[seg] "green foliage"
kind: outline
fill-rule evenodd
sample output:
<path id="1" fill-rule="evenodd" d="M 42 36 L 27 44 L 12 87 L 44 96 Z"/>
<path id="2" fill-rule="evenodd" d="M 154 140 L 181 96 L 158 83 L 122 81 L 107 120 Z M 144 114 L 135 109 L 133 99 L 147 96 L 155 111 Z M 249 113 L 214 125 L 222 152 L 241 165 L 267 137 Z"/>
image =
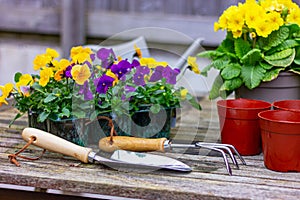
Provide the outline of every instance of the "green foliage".
<path id="1" fill-rule="evenodd" d="M 217 49 L 211 50 L 207 53 L 203 52 L 197 55 L 200 57 L 208 57 L 213 61 L 203 69 L 202 74 L 207 76 L 208 71 L 214 68 L 219 70 L 219 74 L 216 78 L 210 91 L 209 98 L 214 99 L 218 97 L 226 98 L 230 94 L 243 85 L 250 89 L 254 89 L 255 87 L 259 86 L 261 82 L 270 81 L 276 78 L 281 71 L 289 71 L 300 74 L 300 29 L 298 25 L 294 24 L 282 25 L 278 30 L 274 31 L 266 38 L 262 37 L 254 38 L 244 35 L 238 38 L 233 38 L 232 33 L 227 31 L 227 37 L 222 42 Z"/>

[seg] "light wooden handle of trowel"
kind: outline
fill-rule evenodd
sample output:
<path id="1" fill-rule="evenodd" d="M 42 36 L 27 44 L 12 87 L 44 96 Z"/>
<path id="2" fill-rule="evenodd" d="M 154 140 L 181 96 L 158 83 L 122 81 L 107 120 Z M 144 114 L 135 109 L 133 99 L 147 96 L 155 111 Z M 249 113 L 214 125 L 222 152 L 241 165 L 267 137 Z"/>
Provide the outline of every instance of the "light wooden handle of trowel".
<path id="1" fill-rule="evenodd" d="M 113 137 L 113 141 L 111 144 L 110 137 L 106 137 L 101 139 L 99 142 L 99 148 L 104 151 L 108 152 L 112 152 L 119 149 L 133 151 L 141 152 L 146 151 L 164 151 L 164 142 L 168 139 L 164 138 L 152 139 L 123 136 L 115 136 Z"/>
<path id="2" fill-rule="evenodd" d="M 22 136 L 25 141 L 28 141 L 31 137 L 35 137 L 34 145 L 45 149 L 54 152 L 63 154 L 69 156 L 73 157 L 85 163 L 88 163 L 88 155 L 92 150 L 92 149 L 79 146 L 63 139 L 47 132 L 34 128 L 25 128 L 22 133 Z"/>

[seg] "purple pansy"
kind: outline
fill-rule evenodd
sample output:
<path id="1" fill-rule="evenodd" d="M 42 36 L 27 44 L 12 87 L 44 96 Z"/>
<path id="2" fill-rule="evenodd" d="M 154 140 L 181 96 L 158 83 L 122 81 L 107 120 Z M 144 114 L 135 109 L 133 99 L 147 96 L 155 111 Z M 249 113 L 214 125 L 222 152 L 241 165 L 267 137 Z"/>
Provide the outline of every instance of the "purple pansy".
<path id="1" fill-rule="evenodd" d="M 146 75 L 150 73 L 150 69 L 148 67 L 144 66 L 138 66 L 137 68 L 136 66 L 136 71 L 133 77 L 133 82 L 137 85 L 141 85 L 141 86 L 145 85 L 145 81 L 144 79 L 145 75 Z"/>
<path id="2" fill-rule="evenodd" d="M 111 77 L 104 74 L 104 75 L 101 76 L 101 77 L 94 80 L 94 84 L 95 84 L 97 88 L 96 89 L 97 92 L 101 94 L 105 94 L 110 87 L 112 86 L 113 82 L 115 79 Z"/>
<path id="3" fill-rule="evenodd" d="M 116 57 L 112 49 L 102 48 L 97 51 L 97 59 L 98 57 L 101 61 L 101 66 L 104 68 L 109 69 L 111 65 L 112 65 L 116 58 Z"/>
<path id="4" fill-rule="evenodd" d="M 171 67 L 167 66 L 166 66 L 162 73 L 163 77 L 166 78 L 166 82 L 170 84 L 174 84 L 172 85 L 176 84 L 176 77 L 179 73 L 180 71 L 177 70 L 179 69 L 172 69 Z"/>
<path id="5" fill-rule="evenodd" d="M 149 80 L 151 82 L 155 82 L 161 80 L 163 77 L 162 72 L 163 74 L 164 68 L 163 66 L 157 66 L 154 71 Z"/>
<path id="6" fill-rule="evenodd" d="M 88 81 L 85 81 L 84 85 L 80 87 L 79 94 L 82 95 L 83 93 L 84 97 L 84 100 L 91 100 L 93 99 L 93 95 L 91 91 L 90 90 L 89 86 Z"/>
<path id="7" fill-rule="evenodd" d="M 71 70 L 72 70 L 73 65 L 71 65 L 67 67 L 65 73 L 65 77 L 70 78 L 72 78 Z"/>
<path id="8" fill-rule="evenodd" d="M 118 76 L 119 79 L 125 75 L 126 73 L 130 72 L 130 71 L 132 67 L 130 63 L 126 60 L 123 60 L 121 61 L 117 64 L 113 64 L 111 67 L 111 71 Z"/>

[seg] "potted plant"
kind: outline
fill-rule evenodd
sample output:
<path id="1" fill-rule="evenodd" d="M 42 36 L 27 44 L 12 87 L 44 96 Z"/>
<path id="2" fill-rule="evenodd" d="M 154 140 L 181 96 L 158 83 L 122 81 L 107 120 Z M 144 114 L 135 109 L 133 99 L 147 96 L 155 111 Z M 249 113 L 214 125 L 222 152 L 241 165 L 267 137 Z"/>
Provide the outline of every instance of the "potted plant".
<path id="1" fill-rule="evenodd" d="M 93 132 L 95 127 L 90 128 L 86 125 L 91 124 L 102 116 L 109 118 L 117 123 L 116 130 L 120 130 L 118 134 L 132 135 L 135 130 L 131 130 L 137 122 L 133 122 L 132 118 L 145 119 L 145 115 L 151 116 L 160 113 L 165 114 L 165 118 L 156 121 L 163 121 L 162 126 L 154 130 L 159 131 L 165 127 L 169 128 L 170 118 L 173 109 L 180 106 L 181 102 L 186 100 L 191 103 L 194 107 L 200 110 L 201 108 L 196 99 L 183 87 L 176 88 L 177 76 L 181 70 L 173 69 L 165 62 L 159 62 L 152 58 L 143 58 L 138 47 L 136 50 L 138 56 L 131 61 L 116 56 L 112 49 L 102 48 L 95 52 L 88 48 L 78 46 L 72 48 L 70 52 L 70 59 L 56 59 L 60 56 L 56 50 L 48 48 L 44 54 L 37 55 L 33 62 L 33 66 L 37 73 L 32 75 L 28 74 L 16 73 L 14 79 L 16 84 L 8 83 L 0 87 L 2 94 L 0 97 L 0 105 L 3 103 L 7 104 L 7 98 L 13 97 L 14 101 L 13 106 L 20 111 L 12 122 L 24 114 L 28 112 L 30 121 L 30 125 L 54 133 L 64 134 L 65 138 L 79 144 L 84 145 L 83 139 L 79 141 L 77 140 L 79 136 L 88 132 Z M 195 62 L 189 62 L 189 68 L 197 71 L 198 69 Z M 168 135 L 161 135 L 157 134 L 156 137 L 168 137 Z M 148 135 L 141 135 L 147 137 L 151 137 Z M 166 134 L 170 131 L 166 130 Z"/>
<path id="2" fill-rule="evenodd" d="M 259 91 L 258 98 L 252 93 L 263 85 L 268 84 L 279 78 L 281 74 L 286 75 L 286 71 L 293 78 L 296 85 L 292 85 L 295 89 L 293 92 L 286 88 L 290 86 L 283 85 L 286 91 L 295 96 L 290 98 L 299 98 L 300 96 L 300 34 L 300 10 L 297 4 L 289 0 L 262 0 L 258 1 L 254 0 L 246 0 L 245 3 L 240 3 L 235 6 L 231 6 L 223 12 L 218 21 L 214 25 L 215 32 L 219 29 L 227 31 L 226 37 L 218 47 L 214 50 L 205 51 L 198 54 L 198 56 L 208 58 L 213 61 L 201 71 L 204 76 L 209 70 L 214 68 L 220 71 L 214 82 L 209 97 L 212 99 L 219 97 L 225 98 L 235 91 L 238 97 L 246 97 L 262 99 L 269 92 Z M 242 91 L 247 90 L 253 91 L 250 95 L 243 96 Z M 266 99 L 270 101 L 275 100 L 273 96 Z M 273 89 L 270 95 L 276 95 Z M 284 98 L 289 98 L 283 92 Z M 282 85 L 287 83 L 279 83 Z"/>

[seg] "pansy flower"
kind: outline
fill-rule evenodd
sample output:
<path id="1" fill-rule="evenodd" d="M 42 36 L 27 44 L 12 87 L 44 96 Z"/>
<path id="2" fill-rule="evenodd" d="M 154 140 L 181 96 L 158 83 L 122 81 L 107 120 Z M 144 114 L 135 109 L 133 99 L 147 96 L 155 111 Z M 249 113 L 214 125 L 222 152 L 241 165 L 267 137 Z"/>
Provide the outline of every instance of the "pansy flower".
<path id="1" fill-rule="evenodd" d="M 53 77 L 54 73 L 53 75 L 53 70 L 50 68 L 45 68 L 40 71 L 40 76 L 39 85 L 42 85 L 40 86 L 45 87 L 48 83 L 49 82 L 51 77 Z"/>
<path id="2" fill-rule="evenodd" d="M 82 85 L 88 80 L 91 75 L 91 73 L 89 67 L 85 64 L 83 65 L 76 65 L 72 68 L 71 73 L 73 78 L 78 85 Z"/>
<path id="3" fill-rule="evenodd" d="M 136 69 L 136 71 L 133 77 L 133 81 L 136 85 L 141 86 L 145 85 L 146 84 L 145 81 L 145 76 L 149 74 L 150 73 L 150 69 L 148 67 L 144 66 L 138 66 Z"/>
<path id="4" fill-rule="evenodd" d="M 89 84 L 86 80 L 83 85 L 84 86 L 81 86 L 78 94 L 82 95 L 82 94 L 84 95 L 84 99 L 85 101 L 92 100 L 93 98 L 93 94 L 90 89 Z"/>
<path id="5" fill-rule="evenodd" d="M 8 83 L 3 86 L 0 86 L 0 90 L 2 91 L 2 95 L 0 97 L 0 107 L 3 103 L 8 104 L 7 100 L 6 102 L 6 99 L 10 94 L 13 89 L 13 85 L 12 83 Z"/>
<path id="6" fill-rule="evenodd" d="M 101 94 L 105 94 L 110 87 L 112 86 L 115 79 L 111 77 L 104 74 L 104 75 L 101 76 L 101 77 L 94 80 L 94 84 L 95 84 L 97 88 L 96 89 L 97 92 Z"/>
<path id="7" fill-rule="evenodd" d="M 98 57 L 101 61 L 101 67 L 104 68 L 108 69 L 113 64 L 116 59 L 116 57 L 112 49 L 102 48 L 98 50 L 97 55 L 97 59 Z"/>
<path id="8" fill-rule="evenodd" d="M 24 74 L 20 76 L 18 82 L 16 82 L 16 86 L 18 90 L 18 92 L 24 94 L 21 89 L 21 87 L 32 85 L 34 82 L 34 81 L 31 75 L 29 74 Z"/>
<path id="9" fill-rule="evenodd" d="M 196 61 L 196 57 L 193 57 L 189 56 L 187 60 L 188 65 L 188 69 L 189 69 L 195 73 L 198 74 L 200 74 L 200 71 L 198 65 Z"/>
<path id="10" fill-rule="evenodd" d="M 113 64 L 111 67 L 111 71 L 118 76 L 119 79 L 130 71 L 132 67 L 130 63 L 126 60 L 123 60 L 116 64 Z"/>

